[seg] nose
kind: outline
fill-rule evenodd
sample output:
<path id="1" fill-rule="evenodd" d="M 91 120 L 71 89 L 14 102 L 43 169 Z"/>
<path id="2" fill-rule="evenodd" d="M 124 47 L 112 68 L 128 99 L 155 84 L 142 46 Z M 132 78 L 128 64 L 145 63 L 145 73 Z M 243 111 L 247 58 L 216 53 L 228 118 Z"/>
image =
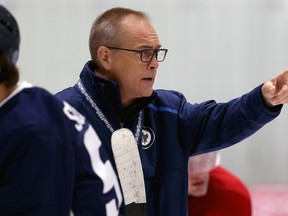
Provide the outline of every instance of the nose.
<path id="1" fill-rule="evenodd" d="M 148 67 L 151 71 L 152 70 L 158 69 L 159 65 L 159 62 L 157 60 L 156 54 L 154 54 L 152 59 L 149 63 Z"/>

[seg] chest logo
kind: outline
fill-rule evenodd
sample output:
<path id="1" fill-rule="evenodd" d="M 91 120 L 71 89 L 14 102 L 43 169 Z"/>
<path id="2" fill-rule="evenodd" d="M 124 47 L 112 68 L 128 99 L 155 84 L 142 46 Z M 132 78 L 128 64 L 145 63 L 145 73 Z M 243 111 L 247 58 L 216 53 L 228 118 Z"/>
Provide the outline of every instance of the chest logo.
<path id="1" fill-rule="evenodd" d="M 155 140 L 155 135 L 154 131 L 150 128 L 144 126 L 142 129 L 142 147 L 143 149 L 147 149 L 151 147 L 153 144 Z"/>

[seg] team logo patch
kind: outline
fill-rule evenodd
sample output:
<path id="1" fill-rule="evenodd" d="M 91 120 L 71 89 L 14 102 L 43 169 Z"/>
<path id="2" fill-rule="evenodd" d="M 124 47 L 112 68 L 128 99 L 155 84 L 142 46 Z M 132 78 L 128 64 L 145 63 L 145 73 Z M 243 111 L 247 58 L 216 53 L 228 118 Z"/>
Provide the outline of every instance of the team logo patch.
<path id="1" fill-rule="evenodd" d="M 154 142 L 155 138 L 155 136 L 154 132 L 151 128 L 145 127 L 143 127 L 142 130 L 142 147 L 143 149 L 147 149 L 151 147 Z"/>

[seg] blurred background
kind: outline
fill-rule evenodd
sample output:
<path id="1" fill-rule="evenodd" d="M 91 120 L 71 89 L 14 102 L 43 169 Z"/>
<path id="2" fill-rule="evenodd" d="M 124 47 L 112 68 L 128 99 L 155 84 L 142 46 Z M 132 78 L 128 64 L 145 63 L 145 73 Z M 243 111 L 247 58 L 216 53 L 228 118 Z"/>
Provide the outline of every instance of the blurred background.
<path id="1" fill-rule="evenodd" d="M 169 49 L 167 58 L 159 67 L 155 88 L 173 89 L 184 93 L 189 101 L 198 102 L 213 99 L 219 102 L 224 102 L 241 95 L 251 90 L 288 67 L 288 0 L 147 0 L 143 1 L 129 0 L 0 0 L 0 2 L 14 14 L 20 26 L 21 38 L 20 58 L 18 63 L 21 73 L 21 79 L 46 88 L 53 93 L 73 84 L 77 81 L 79 73 L 86 61 L 90 60 L 88 42 L 90 27 L 95 18 L 106 9 L 117 6 L 122 6 L 145 11 L 149 14 L 161 40 L 162 46 Z M 234 146 L 221 151 L 222 159 L 222 165 L 236 174 L 248 185 L 284 185 L 288 183 L 288 110 L 285 106 L 283 111 L 278 118 L 260 130 L 257 134 Z"/>

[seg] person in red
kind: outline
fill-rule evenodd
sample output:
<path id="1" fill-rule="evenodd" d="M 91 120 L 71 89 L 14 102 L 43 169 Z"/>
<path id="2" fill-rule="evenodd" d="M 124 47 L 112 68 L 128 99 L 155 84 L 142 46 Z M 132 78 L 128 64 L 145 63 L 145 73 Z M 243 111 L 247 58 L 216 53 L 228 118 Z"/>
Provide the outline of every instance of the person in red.
<path id="1" fill-rule="evenodd" d="M 247 188 L 240 179 L 224 168 L 219 165 L 220 160 L 220 156 L 218 152 L 213 152 L 205 154 L 190 157 L 188 167 L 188 216 L 252 216 L 252 211 L 251 198 Z"/>

